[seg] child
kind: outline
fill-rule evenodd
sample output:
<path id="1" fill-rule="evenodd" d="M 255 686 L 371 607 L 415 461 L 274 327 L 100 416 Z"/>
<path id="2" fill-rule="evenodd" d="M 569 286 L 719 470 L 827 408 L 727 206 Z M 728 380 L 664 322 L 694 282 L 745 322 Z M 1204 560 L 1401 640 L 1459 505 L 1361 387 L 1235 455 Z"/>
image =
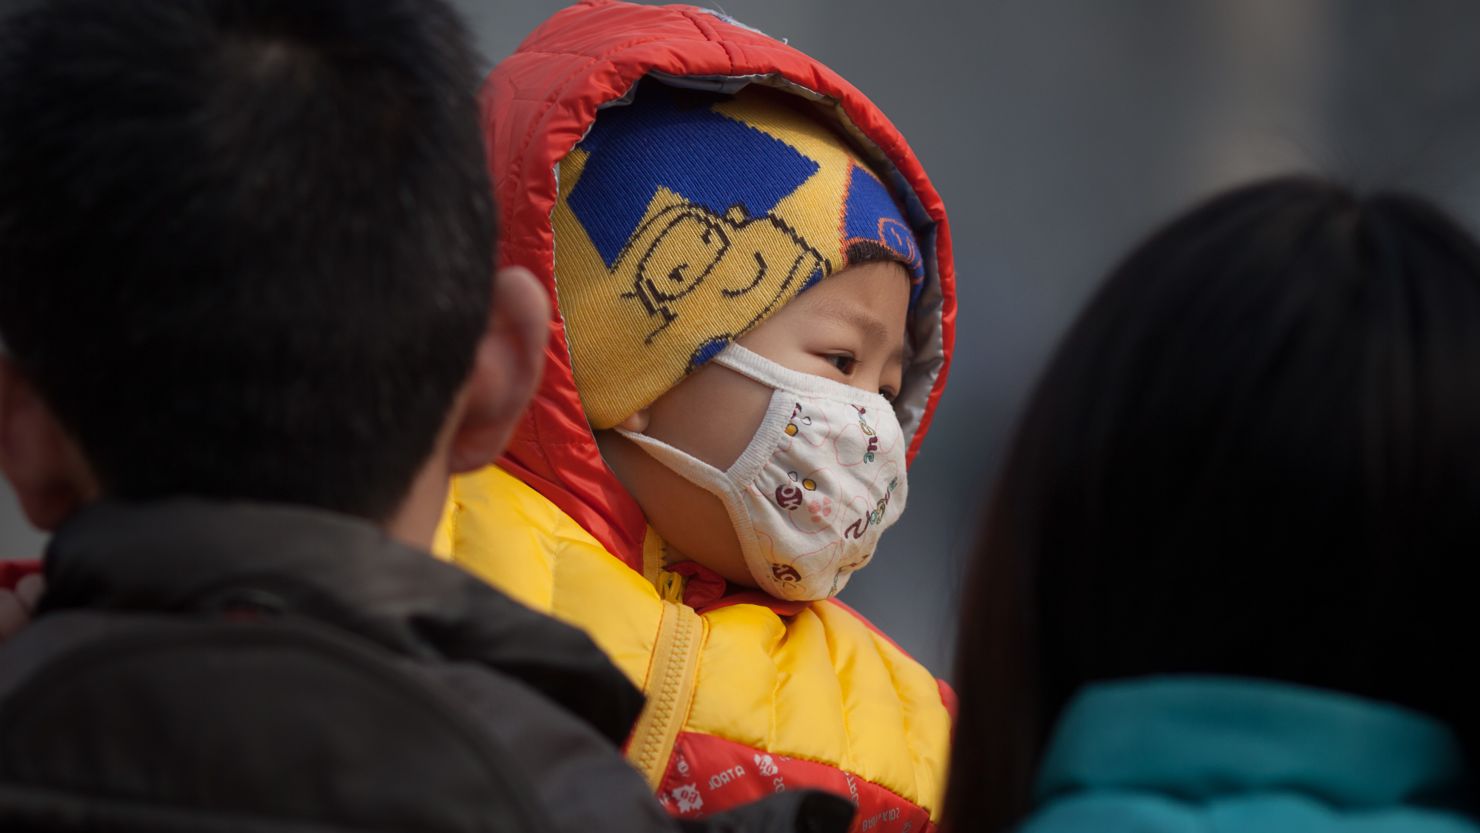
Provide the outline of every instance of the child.
<path id="1" fill-rule="evenodd" d="M 1475 833 L 1476 697 L 1466 657 L 1473 651 L 1474 549 L 1480 534 L 1480 247 L 1447 215 L 1422 201 L 1398 194 L 1359 195 L 1314 178 L 1281 178 L 1238 188 L 1189 211 L 1146 241 L 1112 274 L 1063 341 L 1030 403 L 989 509 L 987 531 L 965 591 L 980 602 L 965 613 L 959 645 L 961 711 L 945 824 L 953 829 L 1058 833 L 1221 831 Z"/>
<path id="2" fill-rule="evenodd" d="M 565 10 L 543 25 L 489 77 L 485 90 L 491 161 L 504 221 L 504 259 L 531 266 L 557 299 L 543 388 L 500 465 L 456 482 L 442 533 L 442 551 L 532 606 L 584 627 L 650 698 L 629 743 L 628 754 L 673 814 L 696 817 L 775 791 L 821 786 L 859 804 L 857 830 L 921 831 L 934 826 L 951 728 L 943 689 L 921 665 L 832 597 L 871 556 L 879 535 L 906 504 L 905 464 L 918 447 L 945 381 L 955 310 L 949 239 L 940 200 L 898 132 L 863 96 L 831 71 L 776 40 L 702 9 L 591 2 Z"/>

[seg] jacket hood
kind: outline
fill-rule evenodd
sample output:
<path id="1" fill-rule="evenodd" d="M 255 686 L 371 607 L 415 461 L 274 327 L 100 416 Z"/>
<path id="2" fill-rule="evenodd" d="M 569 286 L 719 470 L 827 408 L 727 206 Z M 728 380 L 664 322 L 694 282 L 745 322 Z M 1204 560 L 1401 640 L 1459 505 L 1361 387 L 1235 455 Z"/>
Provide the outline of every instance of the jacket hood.
<path id="1" fill-rule="evenodd" d="M 917 453 L 945 384 L 954 338 L 956 300 L 949 228 L 942 201 L 899 131 L 863 94 L 827 67 L 783 43 L 716 12 L 684 5 L 646 6 L 608 0 L 589 0 L 554 14 L 489 74 L 482 92 L 485 139 L 501 221 L 500 261 L 529 268 L 544 283 L 554 301 L 544 380 L 500 464 L 555 504 L 622 560 L 640 570 L 646 521 L 640 508 L 603 462 L 577 393 L 555 284 L 552 215 L 558 195 L 559 164 L 586 135 L 602 108 L 622 105 L 644 77 L 680 87 L 732 92 L 754 83 L 780 89 L 816 102 L 854 142 L 900 204 L 920 243 L 926 269 L 925 283 L 914 306 L 910 326 L 911 352 L 896 409 L 909 442 L 909 460 Z"/>

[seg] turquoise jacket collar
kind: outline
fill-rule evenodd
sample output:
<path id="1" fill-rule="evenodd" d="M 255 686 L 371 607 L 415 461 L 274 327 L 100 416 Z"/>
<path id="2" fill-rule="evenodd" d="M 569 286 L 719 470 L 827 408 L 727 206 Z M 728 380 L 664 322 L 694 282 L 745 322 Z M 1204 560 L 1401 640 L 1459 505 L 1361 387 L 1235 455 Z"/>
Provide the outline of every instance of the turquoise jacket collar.
<path id="1" fill-rule="evenodd" d="M 1145 790 L 1196 802 L 1232 794 L 1277 791 L 1304 794 L 1333 806 L 1352 809 L 1395 805 L 1441 803 L 1458 789 L 1466 771 L 1457 738 L 1438 721 L 1400 707 L 1333 692 L 1262 680 L 1168 675 L 1093 684 L 1076 696 L 1064 711 L 1047 750 L 1036 786 L 1036 802 L 1042 803 L 1066 793 L 1088 790 Z"/>

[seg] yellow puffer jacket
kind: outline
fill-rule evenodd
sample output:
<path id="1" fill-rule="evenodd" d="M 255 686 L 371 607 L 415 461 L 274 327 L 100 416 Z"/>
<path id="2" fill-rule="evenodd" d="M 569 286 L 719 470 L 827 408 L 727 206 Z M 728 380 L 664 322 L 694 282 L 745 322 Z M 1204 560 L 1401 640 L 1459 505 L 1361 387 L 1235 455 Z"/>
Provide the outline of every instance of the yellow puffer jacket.
<path id="1" fill-rule="evenodd" d="M 682 602 L 685 577 L 661 568 L 661 542 L 649 531 L 643 574 L 629 568 L 551 502 L 501 468 L 492 467 L 456 481 L 438 541 L 439 551 L 529 605 L 585 629 L 650 700 L 629 741 L 628 755 L 671 809 L 679 815 L 698 815 L 744 803 L 774 791 L 806 785 L 852 796 L 860 805 L 856 830 L 929 830 L 934 824 L 944 783 L 950 720 L 936 679 L 850 610 L 835 602 L 809 603 L 789 616 L 757 603 L 733 603 L 698 612 Z"/>

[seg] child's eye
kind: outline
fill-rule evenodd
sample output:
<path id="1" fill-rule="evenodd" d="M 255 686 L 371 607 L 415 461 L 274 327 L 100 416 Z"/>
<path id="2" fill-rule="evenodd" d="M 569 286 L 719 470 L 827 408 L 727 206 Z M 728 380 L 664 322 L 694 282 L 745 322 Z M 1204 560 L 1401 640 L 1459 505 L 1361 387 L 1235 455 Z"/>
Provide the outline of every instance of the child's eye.
<path id="1" fill-rule="evenodd" d="M 837 354 L 827 356 L 827 360 L 835 366 L 839 371 L 845 375 L 851 375 L 856 368 L 857 364 L 857 359 L 850 354 Z"/>

